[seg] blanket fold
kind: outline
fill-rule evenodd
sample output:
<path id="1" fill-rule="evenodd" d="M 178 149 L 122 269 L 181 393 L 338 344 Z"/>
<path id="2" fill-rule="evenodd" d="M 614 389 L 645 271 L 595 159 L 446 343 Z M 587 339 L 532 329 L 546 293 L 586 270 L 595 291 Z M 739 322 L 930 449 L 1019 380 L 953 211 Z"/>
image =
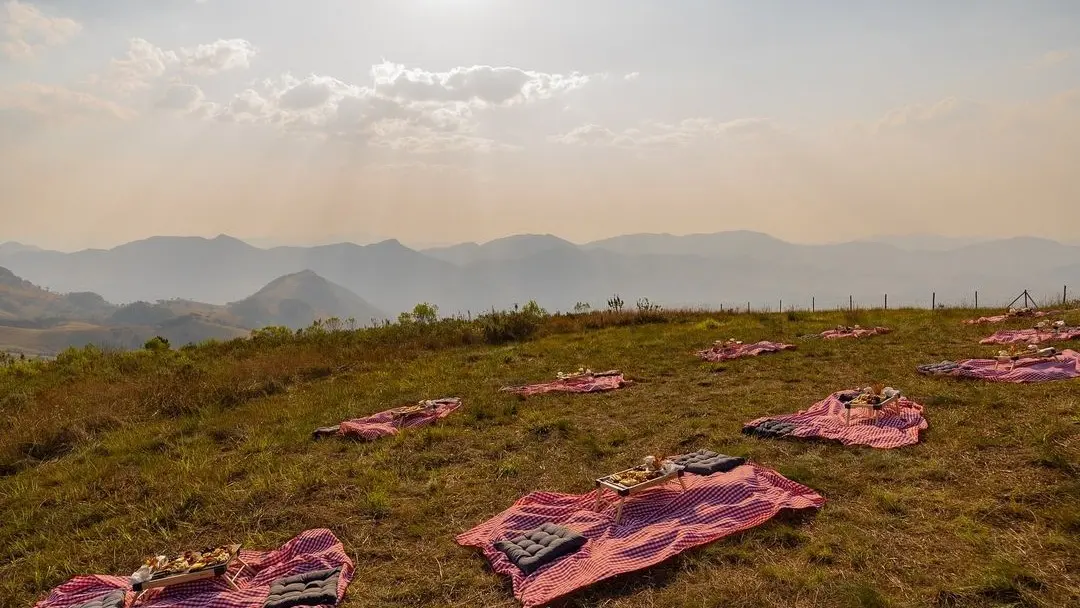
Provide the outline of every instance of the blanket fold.
<path id="1" fill-rule="evenodd" d="M 837 440 L 846 445 L 862 445 L 882 449 L 898 448 L 918 443 L 920 432 L 929 426 L 922 413 L 923 406 L 901 396 L 895 404 L 882 410 L 874 418 L 862 408 L 852 408 L 850 425 L 847 420 L 848 411 L 840 397 L 855 391 L 840 391 L 802 411 L 793 414 L 758 418 L 744 424 L 743 433 L 761 437 L 772 437 L 785 436 Z"/>
<path id="2" fill-rule="evenodd" d="M 632 381 L 625 378 L 617 369 L 604 372 L 587 372 L 561 377 L 552 382 L 532 384 L 528 385 L 503 387 L 499 390 L 525 396 L 537 395 L 554 392 L 573 393 L 580 393 L 603 392 L 619 389 L 632 384 Z"/>
<path id="3" fill-rule="evenodd" d="M 1080 338 L 1080 327 L 1062 327 L 1057 329 L 1045 328 L 1047 329 L 1037 328 L 1013 330 L 1001 330 L 981 340 L 979 344 L 1016 344 L 1021 343 L 1036 344 L 1054 341 L 1066 341 Z"/>
<path id="4" fill-rule="evenodd" d="M 891 332 L 891 328 L 883 327 L 863 328 L 859 326 L 849 327 L 845 327 L 841 326 L 818 334 L 818 338 L 827 339 L 854 338 L 860 338 L 886 334 Z"/>
<path id="5" fill-rule="evenodd" d="M 720 362 L 745 357 L 757 356 L 763 354 L 795 349 L 794 345 L 790 344 L 766 341 L 761 341 L 750 344 L 745 344 L 729 341 L 718 341 L 712 346 L 696 353 L 699 358 L 712 362 Z"/>
<path id="6" fill-rule="evenodd" d="M 620 526 L 614 524 L 615 503 L 611 502 L 595 512 L 596 491 L 580 495 L 534 492 L 524 496 L 503 512 L 457 537 L 458 544 L 480 549 L 496 573 L 510 577 L 515 597 L 527 608 L 541 605 L 608 578 L 653 566 L 686 550 L 762 524 L 784 509 L 820 508 L 826 500 L 820 494 L 769 469 L 752 464 L 746 464 L 726 473 L 687 477 L 685 492 L 677 486 L 658 486 L 627 497 Z M 527 575 L 494 545 L 500 540 L 535 528 L 545 523 L 556 524 L 585 537 L 587 541 L 580 549 Z"/>
<path id="7" fill-rule="evenodd" d="M 1000 362 L 995 359 L 970 359 L 957 362 L 944 361 L 940 363 L 921 365 L 916 368 L 919 372 L 928 375 L 938 375 L 1010 383 L 1032 383 L 1080 378 L 1080 353 L 1065 348 L 1056 358 L 1039 358 L 1027 357 L 1018 359 L 1014 364 L 1007 362 Z"/>
<path id="8" fill-rule="evenodd" d="M 312 435 L 316 438 L 333 435 L 349 437 L 365 441 L 372 441 L 380 438 L 397 434 L 400 429 L 413 428 L 429 425 L 449 415 L 461 407 L 461 399 L 456 397 L 425 400 L 414 406 L 408 406 L 390 409 L 365 417 L 343 421 L 339 425 L 316 429 Z"/>
<path id="9" fill-rule="evenodd" d="M 280 578 L 325 569 L 340 568 L 336 586 L 336 602 L 319 605 L 323 608 L 330 608 L 340 603 L 353 576 L 354 566 L 337 537 L 329 529 L 310 529 L 298 535 L 273 551 L 241 550 L 240 557 L 248 565 L 235 580 L 239 590 L 232 590 L 221 577 L 148 590 L 140 600 L 138 608 L 262 608 L 270 594 L 271 584 Z M 126 590 L 129 602 L 135 597 L 129 577 L 88 575 L 75 577 L 55 588 L 47 597 L 35 604 L 35 608 L 74 608 L 120 589 Z M 226 575 L 232 577 L 241 567 L 239 561 L 234 561 Z"/>

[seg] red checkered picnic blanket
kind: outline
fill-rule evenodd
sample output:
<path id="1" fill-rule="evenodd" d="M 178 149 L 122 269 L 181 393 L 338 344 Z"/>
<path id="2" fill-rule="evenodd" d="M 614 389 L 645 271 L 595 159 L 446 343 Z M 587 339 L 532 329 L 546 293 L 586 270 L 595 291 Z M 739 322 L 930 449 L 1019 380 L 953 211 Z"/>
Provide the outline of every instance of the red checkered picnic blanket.
<path id="1" fill-rule="evenodd" d="M 1009 319 L 1024 318 L 1038 318 L 1056 314 L 1060 314 L 1061 311 L 1037 311 L 1025 315 L 1005 314 L 987 317 L 980 317 L 976 319 L 963 320 L 963 324 L 975 324 L 998 323 Z"/>
<path id="2" fill-rule="evenodd" d="M 1060 352 L 1059 359 L 1025 358 L 1019 359 L 1013 367 L 1008 363 L 999 363 L 993 359 L 971 359 L 959 362 L 959 367 L 945 375 L 991 381 L 1014 383 L 1030 383 L 1080 378 L 1080 353 L 1067 349 Z"/>
<path id="3" fill-rule="evenodd" d="M 526 495 L 500 514 L 457 537 L 458 544 L 480 548 L 495 572 L 511 577 L 515 597 L 527 608 L 540 605 L 605 579 L 655 565 L 686 550 L 762 524 L 783 509 L 819 508 L 826 501 L 820 494 L 769 469 L 748 463 L 725 473 L 715 473 L 709 476 L 687 475 L 684 480 L 688 488 L 683 492 L 675 482 L 645 490 L 627 498 L 619 525 L 614 525 L 615 501 L 609 500 L 598 513 L 594 511 L 596 491 L 581 495 L 536 492 Z M 511 563 L 505 554 L 493 547 L 495 542 L 535 528 L 547 522 L 566 527 L 586 537 L 588 541 L 580 550 L 544 566 L 527 576 Z"/>
<path id="4" fill-rule="evenodd" d="M 871 413 L 865 408 L 852 408 L 850 425 L 847 421 L 847 410 L 838 397 L 846 390 L 833 394 L 807 409 L 794 414 L 764 417 L 748 422 L 744 426 L 755 426 L 770 419 L 794 424 L 795 428 L 788 436 L 839 440 L 846 445 L 863 445 L 883 449 L 897 448 L 918 443 L 920 431 L 928 428 L 928 421 L 922 416 L 923 406 L 901 396 L 894 404 L 880 411 L 876 418 L 871 419 Z"/>
<path id="5" fill-rule="evenodd" d="M 767 353 L 773 353 L 785 350 L 795 349 L 795 345 L 766 341 L 761 341 L 751 344 L 736 344 L 725 341 L 717 341 L 712 347 L 697 352 L 698 356 L 706 361 L 717 362 L 725 361 L 743 357 L 756 356 Z"/>
<path id="6" fill-rule="evenodd" d="M 1074 340 L 1080 338 L 1080 327 L 1062 327 L 1055 331 L 1044 329 L 1001 330 L 986 338 L 980 340 L 980 344 L 1002 344 L 1025 343 L 1036 344 L 1045 342 Z"/>
<path id="7" fill-rule="evenodd" d="M 623 374 L 615 370 L 605 372 L 587 373 L 557 380 L 552 382 L 520 386 L 504 387 L 499 390 L 527 396 L 542 394 L 552 392 L 581 393 L 602 392 L 622 388 L 632 383 L 632 381 L 624 378 Z"/>
<path id="8" fill-rule="evenodd" d="M 268 551 L 241 550 L 240 556 L 248 565 L 236 580 L 239 591 L 231 590 L 221 578 L 210 579 L 150 590 L 138 601 L 137 608 L 261 608 L 269 595 L 270 586 L 276 579 L 341 566 L 337 591 L 339 604 L 352 578 L 354 568 L 341 543 L 329 529 L 312 529 L 299 534 L 276 550 Z M 127 576 L 76 576 L 54 589 L 46 598 L 35 604 L 35 608 L 71 608 L 105 595 L 119 588 L 128 589 L 126 606 L 130 606 L 136 595 Z M 240 567 L 239 562 L 235 561 L 230 567 L 227 576 L 233 576 Z"/>
<path id="9" fill-rule="evenodd" d="M 426 411 L 402 417 L 395 417 L 393 409 L 377 413 L 367 417 L 343 421 L 339 426 L 337 434 L 371 441 L 379 438 L 396 434 L 403 428 L 413 428 L 427 425 L 445 417 L 460 408 L 462 399 L 454 397 L 423 401 L 419 404 L 427 406 Z"/>
<path id="10" fill-rule="evenodd" d="M 891 329 L 886 327 L 875 327 L 873 328 L 852 328 L 843 330 L 838 329 L 827 330 L 818 335 L 823 339 L 827 339 L 850 338 L 850 337 L 859 338 L 885 334 L 891 332 Z"/>

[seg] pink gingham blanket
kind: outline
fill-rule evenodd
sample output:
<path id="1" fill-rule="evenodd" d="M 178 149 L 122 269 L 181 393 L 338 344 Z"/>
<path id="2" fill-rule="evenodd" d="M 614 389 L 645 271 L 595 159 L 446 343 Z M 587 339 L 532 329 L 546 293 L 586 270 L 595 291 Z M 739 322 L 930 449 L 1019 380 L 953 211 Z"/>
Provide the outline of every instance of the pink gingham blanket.
<path id="1" fill-rule="evenodd" d="M 718 341 L 711 347 L 697 352 L 697 356 L 707 361 L 714 362 L 726 361 L 743 357 L 757 356 L 762 354 L 779 352 L 783 350 L 795 349 L 795 345 L 766 341 L 761 341 L 751 344 L 735 344 L 725 341 Z"/>
<path id="2" fill-rule="evenodd" d="M 1008 313 L 1000 315 L 986 317 L 986 316 L 975 319 L 964 320 L 963 324 L 987 324 L 998 323 L 1009 319 L 1028 318 L 1038 318 L 1056 314 L 1060 314 L 1061 311 L 1036 311 L 1025 315 L 1009 314 Z"/>
<path id="3" fill-rule="evenodd" d="M 855 338 L 859 338 L 885 334 L 891 332 L 891 329 L 886 327 L 876 327 L 872 328 L 850 328 L 826 330 L 818 335 L 824 339 Z"/>
<path id="4" fill-rule="evenodd" d="M 406 417 L 395 419 L 392 409 L 381 412 L 362 418 L 348 420 L 341 422 L 336 434 L 369 441 L 396 434 L 403 428 L 413 428 L 428 425 L 449 415 L 461 407 L 461 398 L 454 397 L 423 401 L 420 403 L 430 408 L 426 411 Z"/>
<path id="5" fill-rule="evenodd" d="M 557 380 L 552 382 L 518 386 L 504 387 L 499 390 L 526 396 L 555 392 L 576 393 L 585 393 L 609 391 L 629 386 L 633 382 L 625 378 L 617 369 L 605 372 L 587 373 Z"/>
<path id="6" fill-rule="evenodd" d="M 236 580 L 239 591 L 231 590 L 221 578 L 217 578 L 150 590 L 139 601 L 138 608 L 261 608 L 268 597 L 271 583 L 280 578 L 318 570 L 341 567 L 338 581 L 337 604 L 341 601 L 353 575 L 354 568 L 341 543 L 331 531 L 326 529 L 312 529 L 302 533 L 287 542 L 278 549 L 269 551 L 241 550 L 240 556 L 248 565 Z M 57 587 L 44 599 L 35 604 L 35 608 L 71 608 L 100 597 L 118 589 L 127 589 L 126 605 L 131 606 L 136 595 L 127 576 L 104 576 L 91 575 L 75 577 Z M 235 560 L 226 576 L 232 577 L 241 565 Z"/>
<path id="7" fill-rule="evenodd" d="M 1061 327 L 1056 331 L 1035 328 L 1015 330 L 1001 330 L 986 338 L 980 340 L 980 344 L 1004 344 L 1025 343 L 1036 344 L 1053 341 L 1066 341 L 1080 338 L 1080 327 Z"/>
<path id="8" fill-rule="evenodd" d="M 526 608 L 543 605 L 555 599 L 608 578 L 653 566 L 686 550 L 762 524 L 783 509 L 820 508 L 826 500 L 820 494 L 769 469 L 746 463 L 726 473 L 684 477 L 687 489 L 683 492 L 675 481 L 627 497 L 619 526 L 614 524 L 616 497 L 609 491 L 600 511 L 595 512 L 596 491 L 581 495 L 536 492 L 526 495 L 500 514 L 457 537 L 459 545 L 479 548 L 495 572 L 511 577 L 514 595 Z M 573 530 L 589 539 L 580 550 L 544 566 L 527 576 L 511 563 L 505 554 L 494 548 L 493 543 L 537 527 L 547 521 Z"/>
<path id="9" fill-rule="evenodd" d="M 846 445 L 863 445 L 883 450 L 918 444 L 920 432 L 928 427 L 928 422 L 923 415 L 923 406 L 902 396 L 893 405 L 878 412 L 876 419 L 872 419 L 870 411 L 865 408 L 852 408 L 850 424 L 846 422 L 847 410 L 838 397 L 846 391 L 839 391 L 807 409 L 794 414 L 764 417 L 745 423 L 743 427 L 755 427 L 762 422 L 772 420 L 794 424 L 795 428 L 787 436 L 836 440 Z"/>
<path id="10" fill-rule="evenodd" d="M 1020 358 L 1010 370 L 1010 363 L 998 363 L 993 359 L 971 359 L 959 362 L 958 367 L 942 375 L 991 381 L 1013 383 L 1031 383 L 1080 378 L 1080 353 L 1065 348 L 1059 355 L 1058 359 Z"/>

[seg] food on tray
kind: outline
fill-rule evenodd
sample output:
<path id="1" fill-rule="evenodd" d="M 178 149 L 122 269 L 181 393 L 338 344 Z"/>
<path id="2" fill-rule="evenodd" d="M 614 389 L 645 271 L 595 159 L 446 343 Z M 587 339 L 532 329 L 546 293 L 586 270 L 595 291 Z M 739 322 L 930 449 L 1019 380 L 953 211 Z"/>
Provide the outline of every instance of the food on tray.
<path id="1" fill-rule="evenodd" d="M 418 405 L 407 406 L 396 408 L 391 410 L 391 415 L 398 417 L 403 417 L 418 414 L 424 412 L 427 408 L 421 404 L 416 404 Z"/>
<path id="2" fill-rule="evenodd" d="M 878 383 L 868 387 L 864 388 L 853 398 L 848 402 L 849 406 L 871 406 L 878 405 L 890 399 L 899 395 L 899 391 L 893 388 Z"/>
<path id="3" fill-rule="evenodd" d="M 158 578 L 213 568 L 227 563 L 234 556 L 229 546 L 217 546 L 219 547 L 206 548 L 201 551 L 187 551 L 171 560 L 164 556 L 151 557 L 145 560 L 139 571 L 148 570 L 153 578 Z"/>
<path id="4" fill-rule="evenodd" d="M 611 475 L 606 479 L 626 488 L 632 487 L 660 477 L 664 474 L 661 470 L 650 470 L 644 465 L 625 471 Z"/>

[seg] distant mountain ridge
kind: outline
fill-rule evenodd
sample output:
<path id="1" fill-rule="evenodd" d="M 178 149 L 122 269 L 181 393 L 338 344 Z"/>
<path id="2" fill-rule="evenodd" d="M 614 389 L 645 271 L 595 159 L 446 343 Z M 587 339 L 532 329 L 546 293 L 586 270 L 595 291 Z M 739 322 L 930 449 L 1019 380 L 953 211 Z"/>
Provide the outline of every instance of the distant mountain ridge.
<path id="1" fill-rule="evenodd" d="M 850 294 L 856 302 L 879 303 L 886 292 L 892 305 L 929 305 L 932 293 L 938 302 L 970 300 L 977 289 L 982 304 L 1005 304 L 1024 288 L 1038 294 L 1060 293 L 1061 285 L 1070 284 L 1080 293 L 1080 247 L 1040 238 L 1022 237 L 975 242 L 912 236 L 828 244 L 795 244 L 752 230 L 705 234 L 630 234 L 578 245 L 553 235 L 518 235 L 487 242 L 414 250 L 393 239 L 366 245 L 345 244 L 259 249 L 232 237 L 154 237 L 109 249 L 74 252 L 24 251 L 0 254 L 0 262 L 27 279 L 59 291 L 94 291 L 115 302 L 183 298 L 222 305 L 243 300 L 279 277 L 309 270 L 358 295 L 372 308 L 392 316 L 421 302 L 436 303 L 444 314 L 507 307 L 533 299 L 551 310 L 568 310 L 580 301 L 601 307 L 614 292 L 631 303 L 641 296 L 666 306 L 752 307 L 809 306 L 812 297 L 819 307 L 846 305 Z"/>
<path id="2" fill-rule="evenodd" d="M 53 354 L 69 346 L 92 344 L 136 349 L 153 336 L 165 337 L 175 346 L 212 339 L 229 339 L 248 335 L 252 329 L 273 325 L 282 325 L 295 329 L 308 326 L 317 319 L 336 317 L 341 319 L 354 318 L 359 326 L 386 316 L 352 292 L 323 278 L 309 270 L 278 278 L 247 298 L 224 306 L 179 299 L 134 302 L 120 307 L 110 303 L 96 293 L 56 293 L 39 287 L 23 279 L 6 268 L 0 267 L 0 351 L 14 351 L 35 354 Z"/>
<path id="3" fill-rule="evenodd" d="M 373 320 L 385 319 L 386 315 L 352 292 L 321 277 L 309 269 L 276 279 L 254 294 L 241 301 L 230 303 L 227 307 L 230 312 L 244 319 L 252 326 L 283 325 L 296 329 L 308 326 L 318 319 L 338 318 L 342 320 L 353 319 L 359 325 L 367 325 Z"/>

